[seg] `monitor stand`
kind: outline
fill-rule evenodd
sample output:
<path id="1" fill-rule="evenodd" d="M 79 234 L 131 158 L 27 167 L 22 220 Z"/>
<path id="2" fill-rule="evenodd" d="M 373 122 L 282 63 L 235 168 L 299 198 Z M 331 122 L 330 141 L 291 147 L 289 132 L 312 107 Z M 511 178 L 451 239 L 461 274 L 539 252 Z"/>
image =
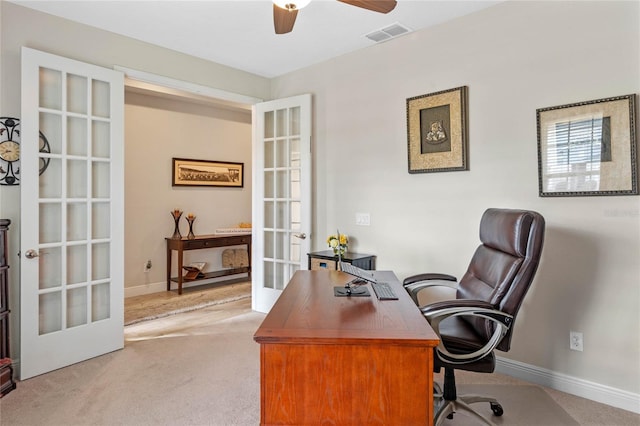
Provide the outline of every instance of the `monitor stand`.
<path id="1" fill-rule="evenodd" d="M 357 287 L 345 286 L 335 286 L 334 289 L 334 296 L 339 297 L 369 297 L 370 293 L 366 287 L 362 286 Z"/>

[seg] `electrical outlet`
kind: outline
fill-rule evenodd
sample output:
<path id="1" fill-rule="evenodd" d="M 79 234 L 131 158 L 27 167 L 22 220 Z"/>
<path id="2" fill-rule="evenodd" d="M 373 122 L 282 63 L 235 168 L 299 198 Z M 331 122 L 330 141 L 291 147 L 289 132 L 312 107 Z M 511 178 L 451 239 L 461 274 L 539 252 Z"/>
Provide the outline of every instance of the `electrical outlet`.
<path id="1" fill-rule="evenodd" d="M 148 260 L 144 263 L 143 272 L 148 273 L 152 267 L 152 263 L 151 260 Z"/>
<path id="2" fill-rule="evenodd" d="M 573 350 L 582 352 L 583 350 L 583 333 L 570 331 L 570 349 Z"/>

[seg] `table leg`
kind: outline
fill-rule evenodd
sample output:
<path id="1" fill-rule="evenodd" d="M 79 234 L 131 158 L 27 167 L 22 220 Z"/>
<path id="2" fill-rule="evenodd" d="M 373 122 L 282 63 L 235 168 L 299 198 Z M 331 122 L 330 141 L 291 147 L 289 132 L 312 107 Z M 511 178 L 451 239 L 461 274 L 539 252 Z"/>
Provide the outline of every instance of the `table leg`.
<path id="1" fill-rule="evenodd" d="M 171 291 L 171 269 L 172 251 L 168 246 L 167 248 L 166 271 L 167 287 L 167 291 Z"/>
<path id="2" fill-rule="evenodd" d="M 181 248 L 177 250 L 178 254 L 178 263 L 177 265 L 178 269 L 177 273 L 179 274 L 177 276 L 178 280 L 178 294 L 180 295 L 182 294 L 183 278 L 182 272 L 183 264 L 183 251 Z"/>
<path id="3" fill-rule="evenodd" d="M 248 258 L 248 279 L 251 280 L 252 261 L 251 252 L 251 242 L 250 240 L 247 244 Z"/>

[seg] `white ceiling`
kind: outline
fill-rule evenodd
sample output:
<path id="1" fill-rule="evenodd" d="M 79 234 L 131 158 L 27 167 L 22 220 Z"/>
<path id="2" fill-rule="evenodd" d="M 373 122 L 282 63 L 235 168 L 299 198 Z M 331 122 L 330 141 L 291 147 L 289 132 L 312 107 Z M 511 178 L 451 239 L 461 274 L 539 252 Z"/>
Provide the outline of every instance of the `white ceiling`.
<path id="1" fill-rule="evenodd" d="M 310 5 L 299 11 L 293 32 L 276 36 L 273 25 L 272 4 L 270 0 L 147 1 L 57 0 L 42 1 L 12 0 L 17 4 L 198 57 L 269 78 L 277 76 L 375 44 L 364 35 L 397 23 L 416 31 L 495 5 L 501 1 L 463 1 L 399 0 L 395 9 L 388 14 L 380 14 L 332 0 L 313 0 Z"/>

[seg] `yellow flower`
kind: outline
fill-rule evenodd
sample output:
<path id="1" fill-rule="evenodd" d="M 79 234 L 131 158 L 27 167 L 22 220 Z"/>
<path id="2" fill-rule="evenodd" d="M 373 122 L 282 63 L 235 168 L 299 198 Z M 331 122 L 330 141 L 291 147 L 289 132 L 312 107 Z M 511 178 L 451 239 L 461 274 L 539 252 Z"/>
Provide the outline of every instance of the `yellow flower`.
<path id="1" fill-rule="evenodd" d="M 333 249 L 337 249 L 339 248 L 343 253 L 346 251 L 348 244 L 348 236 L 344 234 L 340 234 L 340 238 L 339 238 L 335 235 L 329 235 L 327 238 L 327 243 L 329 247 Z"/>

